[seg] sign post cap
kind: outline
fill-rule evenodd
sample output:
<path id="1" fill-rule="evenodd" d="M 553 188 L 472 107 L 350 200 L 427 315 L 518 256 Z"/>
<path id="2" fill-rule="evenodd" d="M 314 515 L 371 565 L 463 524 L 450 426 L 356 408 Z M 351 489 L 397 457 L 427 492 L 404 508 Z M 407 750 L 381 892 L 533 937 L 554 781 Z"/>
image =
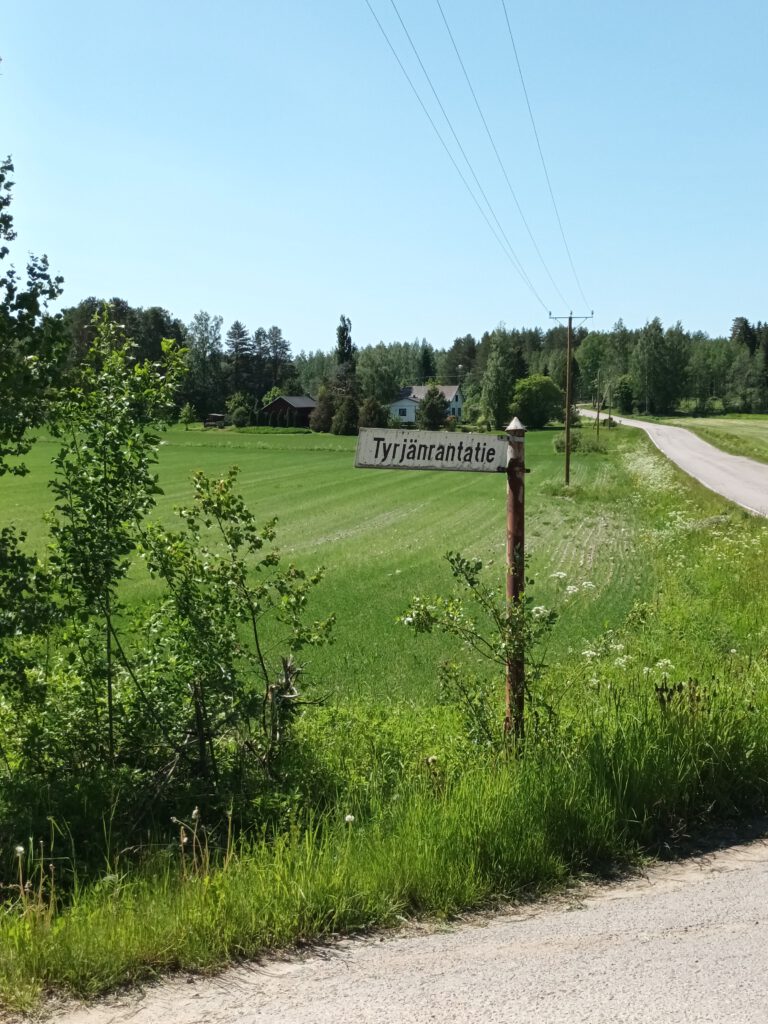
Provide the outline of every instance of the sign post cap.
<path id="1" fill-rule="evenodd" d="M 517 416 L 515 416 L 505 429 L 507 433 L 518 432 L 525 432 L 526 428 L 525 427 Z"/>

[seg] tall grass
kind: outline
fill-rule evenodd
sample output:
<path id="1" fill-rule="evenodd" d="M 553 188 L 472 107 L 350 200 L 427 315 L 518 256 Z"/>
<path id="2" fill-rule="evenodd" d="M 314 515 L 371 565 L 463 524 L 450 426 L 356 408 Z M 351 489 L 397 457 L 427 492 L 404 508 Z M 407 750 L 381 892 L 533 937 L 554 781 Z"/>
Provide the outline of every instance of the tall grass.
<path id="1" fill-rule="evenodd" d="M 651 691 L 624 693 L 622 702 L 607 692 L 582 719 L 564 723 L 519 757 L 493 759 L 469 755 L 462 771 L 445 772 L 411 764 L 394 793 L 384 775 L 371 775 L 367 802 L 356 807 L 353 795 L 325 815 L 271 837 L 239 841 L 215 864 L 199 844 L 194 852 L 179 845 L 151 858 L 141 870 L 104 876 L 100 883 L 77 891 L 70 905 L 51 915 L 44 892 L 24 905 L 7 906 L 0 920 L 0 992 L 7 1005 L 24 1010 L 52 989 L 86 997 L 171 969 L 205 970 L 282 947 L 375 925 L 387 927 L 412 914 L 448 915 L 503 899 L 524 899 L 566 883 L 575 873 L 601 871 L 634 862 L 643 850 L 658 848 L 701 821 L 764 808 L 768 798 L 768 721 L 751 700 L 693 694 L 683 689 L 667 699 Z"/>

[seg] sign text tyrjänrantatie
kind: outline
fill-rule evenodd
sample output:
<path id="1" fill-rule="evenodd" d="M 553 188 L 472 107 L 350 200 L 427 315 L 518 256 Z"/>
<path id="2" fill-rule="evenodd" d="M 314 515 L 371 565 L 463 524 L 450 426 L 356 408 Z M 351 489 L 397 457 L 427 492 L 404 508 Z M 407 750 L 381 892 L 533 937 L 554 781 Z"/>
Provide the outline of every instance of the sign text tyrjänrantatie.
<path id="1" fill-rule="evenodd" d="M 507 439 L 483 434 L 392 429 L 362 428 L 359 432 L 355 464 L 359 468 L 439 470 L 486 472 L 505 471 L 507 462 Z"/>

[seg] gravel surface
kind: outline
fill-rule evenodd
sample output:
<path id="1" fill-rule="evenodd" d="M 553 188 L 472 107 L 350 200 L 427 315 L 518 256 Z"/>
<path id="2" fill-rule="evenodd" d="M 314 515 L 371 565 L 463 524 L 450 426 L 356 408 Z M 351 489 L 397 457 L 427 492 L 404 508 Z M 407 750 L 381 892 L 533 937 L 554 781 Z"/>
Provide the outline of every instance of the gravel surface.
<path id="1" fill-rule="evenodd" d="M 760 840 L 704 857 L 653 867 L 645 874 L 617 884 L 583 887 L 560 899 L 437 929 L 410 925 L 403 934 L 344 941 L 318 951 L 227 971 L 215 979 L 180 978 L 90 1007 L 58 1008 L 51 1018 L 62 1024 L 245 1024 L 250 1021 L 289 1024 L 334 1024 L 348 1022 L 423 1024 L 480 1021 L 484 1024 L 675 1024 L 679 1023 L 764 1024 L 768 1019 L 768 841 Z"/>
<path id="2" fill-rule="evenodd" d="M 688 474 L 711 490 L 759 515 L 768 516 L 768 464 L 760 463 L 745 457 L 729 454 L 709 444 L 684 428 L 640 421 L 624 417 L 612 416 L 618 423 L 644 430 L 661 452 Z M 595 418 L 595 413 L 589 410 L 581 410 L 581 414 L 588 418 Z M 768 1009 L 764 1018 L 768 1021 Z"/>

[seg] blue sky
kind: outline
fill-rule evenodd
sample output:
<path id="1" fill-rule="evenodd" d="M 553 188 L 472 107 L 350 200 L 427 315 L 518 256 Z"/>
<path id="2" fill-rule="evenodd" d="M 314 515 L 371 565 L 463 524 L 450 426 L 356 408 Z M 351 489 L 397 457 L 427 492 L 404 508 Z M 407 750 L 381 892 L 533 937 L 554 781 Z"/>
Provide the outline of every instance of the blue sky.
<path id="1" fill-rule="evenodd" d="M 434 0 L 397 0 L 397 6 L 465 150 L 541 303 L 518 275 L 474 205 L 388 48 L 364 0 L 220 0 L 217 5 L 169 0 L 114 5 L 87 0 L 5 0 L 0 37 L 0 149 L 16 162 L 15 215 L 21 251 L 47 252 L 54 270 L 64 275 L 66 305 L 90 295 L 123 297 L 134 305 L 162 305 L 187 322 L 199 308 L 254 327 L 278 324 L 297 351 L 332 348 L 340 313 L 350 316 L 357 345 L 425 337 L 437 347 L 496 326 L 547 325 L 547 313 L 585 312 L 555 221 L 499 0 L 440 0 L 525 218 L 567 306 L 551 285 L 510 196 Z M 619 316 L 633 327 L 654 316 L 715 334 L 727 332 L 734 315 L 768 319 L 765 256 L 768 159 L 766 54 L 768 6 L 763 0 L 536 1 L 506 0 L 520 60 L 568 243 L 596 328 L 609 328 Z M 450 147 L 462 161 L 388 0 L 370 0 Z"/>

